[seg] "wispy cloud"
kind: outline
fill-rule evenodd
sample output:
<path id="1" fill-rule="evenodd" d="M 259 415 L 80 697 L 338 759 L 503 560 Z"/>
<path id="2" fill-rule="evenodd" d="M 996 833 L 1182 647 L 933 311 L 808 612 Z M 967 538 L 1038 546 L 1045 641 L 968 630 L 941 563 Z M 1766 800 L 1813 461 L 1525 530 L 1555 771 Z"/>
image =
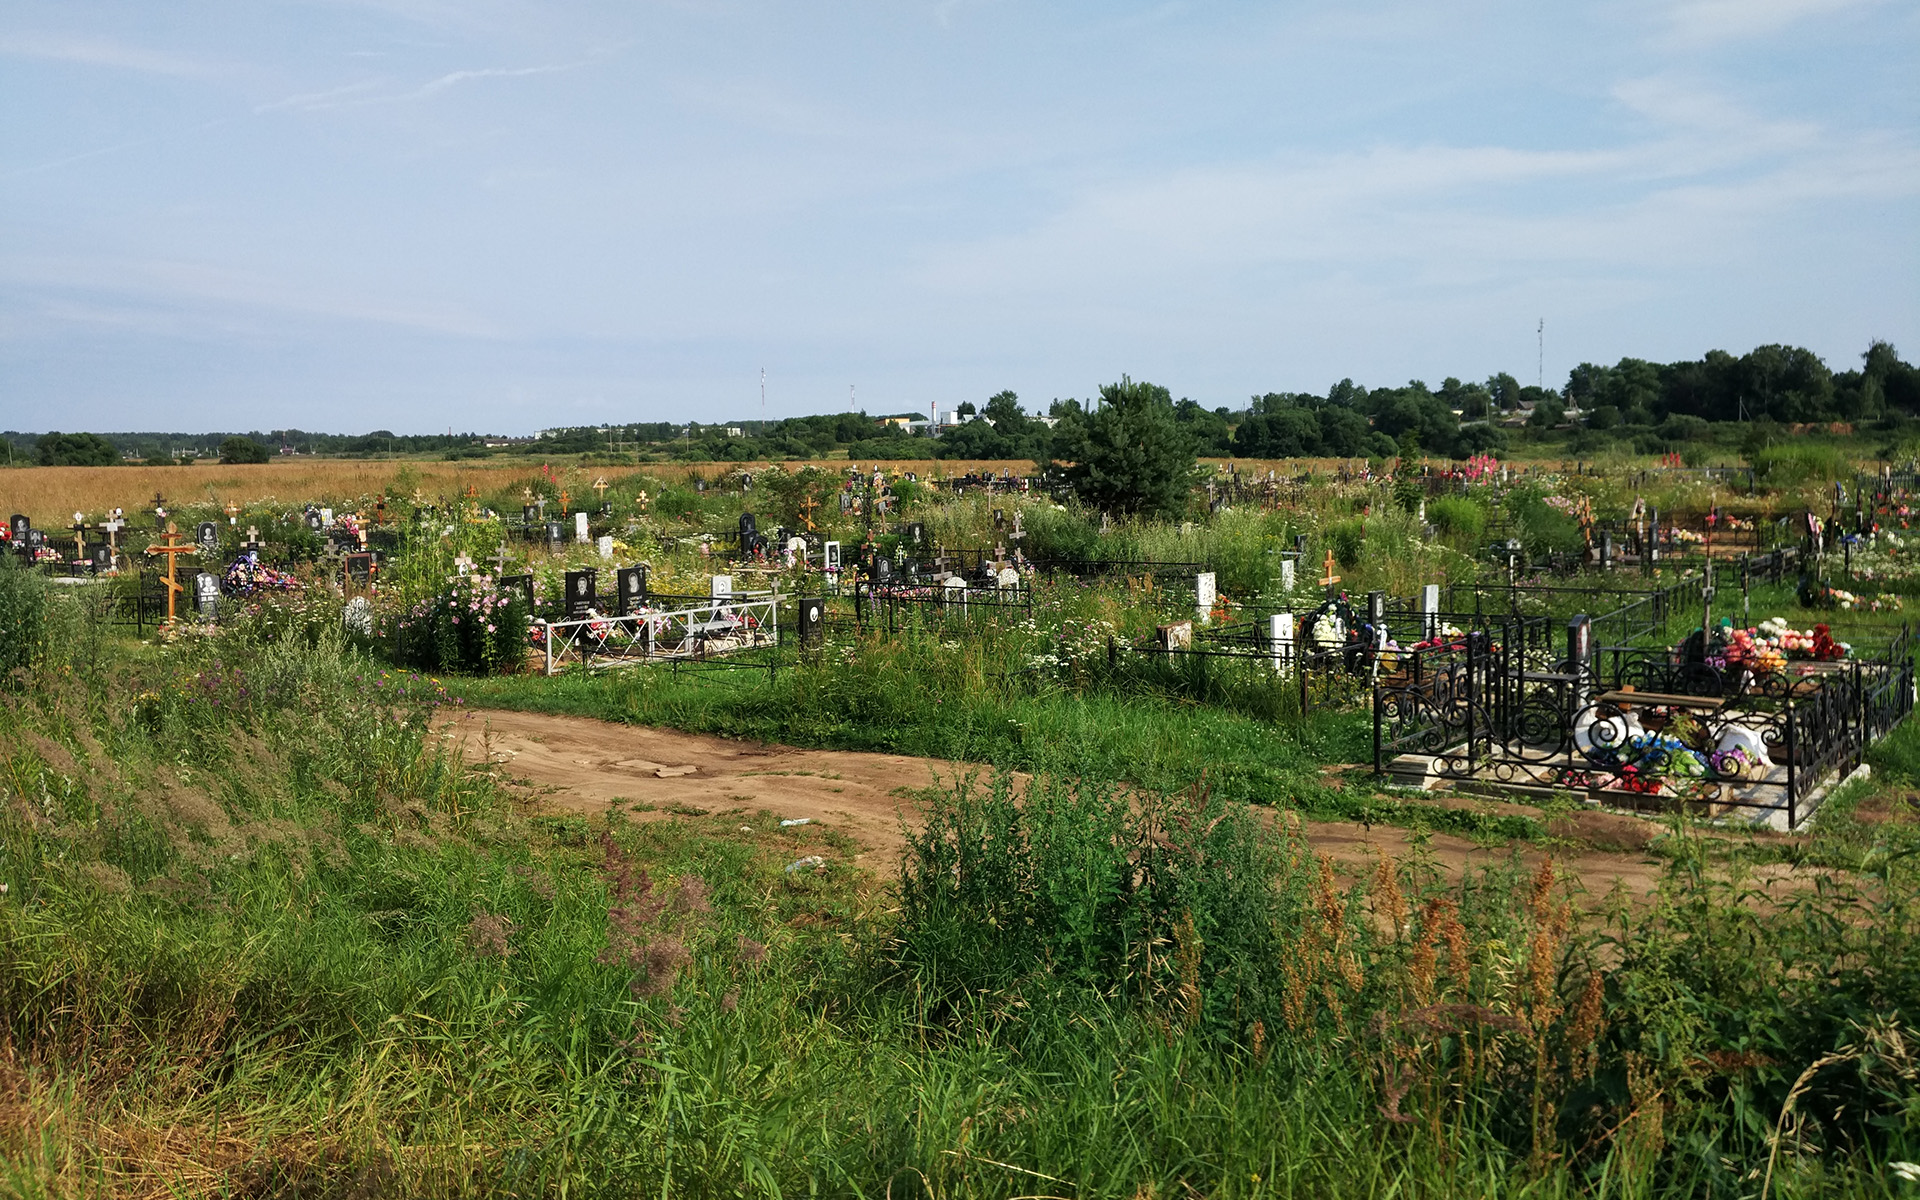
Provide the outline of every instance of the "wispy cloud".
<path id="1" fill-rule="evenodd" d="M 1880 0 L 1681 0 L 1667 14 L 1667 36 L 1684 46 L 1698 46 L 1774 34 L 1807 19 L 1876 4 Z"/>
<path id="2" fill-rule="evenodd" d="M 205 63 L 134 45 L 55 34 L 17 34 L 0 36 L 0 55 L 63 62 L 77 65 L 126 70 L 180 77 L 197 77 L 215 73 L 215 68 Z"/>
<path id="3" fill-rule="evenodd" d="M 260 113 L 288 110 L 309 112 L 423 100 L 461 85 L 479 80 L 520 78 L 568 72 L 588 64 L 584 61 L 513 68 L 483 68 L 452 71 L 412 87 L 396 87 L 386 79 L 368 79 L 317 92 L 299 93 L 257 106 L 253 111 Z"/>

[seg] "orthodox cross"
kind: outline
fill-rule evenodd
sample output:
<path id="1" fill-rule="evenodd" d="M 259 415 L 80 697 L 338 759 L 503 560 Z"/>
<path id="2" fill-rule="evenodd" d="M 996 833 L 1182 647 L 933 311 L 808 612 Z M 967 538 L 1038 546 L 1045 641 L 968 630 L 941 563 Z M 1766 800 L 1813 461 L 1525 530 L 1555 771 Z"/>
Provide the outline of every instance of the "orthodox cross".
<path id="1" fill-rule="evenodd" d="M 123 509 L 115 508 L 110 515 L 110 519 L 101 523 L 99 527 L 105 531 L 107 535 L 110 551 L 117 563 L 117 553 L 116 534 L 124 525 Z"/>
<path id="2" fill-rule="evenodd" d="M 1329 599 L 1332 595 L 1334 585 L 1341 581 L 1341 577 L 1334 573 L 1335 564 L 1333 552 L 1329 548 L 1325 555 L 1324 573 L 1320 583 L 1328 589 Z"/>
<path id="3" fill-rule="evenodd" d="M 818 507 L 818 501 L 808 494 L 801 500 L 799 507 L 805 527 L 808 531 L 812 531 L 816 528 L 812 515 Z"/>
<path id="4" fill-rule="evenodd" d="M 387 505 L 385 495 L 381 494 L 377 497 L 374 515 L 375 524 L 385 524 L 387 517 Z"/>
<path id="5" fill-rule="evenodd" d="M 493 557 L 496 566 L 495 579 L 504 574 L 504 570 L 508 554 L 508 544 L 503 538 L 496 553 Z"/>
<path id="6" fill-rule="evenodd" d="M 645 490 L 641 490 L 635 497 L 635 502 L 638 509 L 642 512 L 646 510 L 649 500 L 649 495 Z"/>
<path id="7" fill-rule="evenodd" d="M 240 510 L 236 503 L 230 502 L 226 505 L 224 510 L 229 518 L 229 525 L 237 524 L 237 516 Z"/>
<path id="8" fill-rule="evenodd" d="M 563 517 L 569 514 L 570 497 L 569 493 L 566 489 L 562 489 L 559 496 Z"/>
<path id="9" fill-rule="evenodd" d="M 176 526 L 170 521 L 165 528 L 165 543 L 147 546 L 145 553 L 167 555 L 167 575 L 163 581 L 168 589 L 168 623 L 176 620 L 176 601 L 178 594 L 185 590 L 176 580 L 176 557 L 183 553 L 197 553 L 196 544 L 179 542 Z"/>
<path id="10" fill-rule="evenodd" d="M 76 561 L 84 556 L 84 532 L 85 528 L 84 513 L 77 511 L 73 514 L 74 518 L 73 528 L 75 535 L 76 554 Z"/>

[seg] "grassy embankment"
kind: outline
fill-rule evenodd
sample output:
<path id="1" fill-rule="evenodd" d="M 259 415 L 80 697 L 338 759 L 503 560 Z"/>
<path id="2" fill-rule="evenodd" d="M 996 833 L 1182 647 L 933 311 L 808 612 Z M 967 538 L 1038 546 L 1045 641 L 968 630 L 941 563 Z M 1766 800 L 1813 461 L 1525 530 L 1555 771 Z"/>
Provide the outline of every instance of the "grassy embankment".
<path id="1" fill-rule="evenodd" d="M 204 1194 L 985 1195 L 1901 1195 L 1888 1160 L 1920 1158 L 1920 1069 L 1911 1050 L 1920 1001 L 1912 821 L 1897 811 L 1857 823 L 1874 852 L 1786 904 L 1756 906 L 1682 862 L 1655 907 L 1587 927 L 1552 881 L 1499 872 L 1448 888 L 1414 862 L 1344 892 L 1301 846 L 1220 796 L 1178 795 L 1136 808 L 1098 785 L 1052 776 L 1022 806 L 1002 788 L 946 800 L 897 883 L 782 870 L 824 835 L 739 815 L 644 824 L 528 821 L 495 779 L 453 761 L 426 729 L 439 691 L 320 638 L 173 649 L 133 660 L 74 604 L 23 596 L 31 584 L 5 595 L 10 651 L 22 659 L 0 709 L 0 1189 L 23 1196 Z M 1877 749 L 1887 777 L 1914 783 L 1920 743 L 1905 732 Z"/>

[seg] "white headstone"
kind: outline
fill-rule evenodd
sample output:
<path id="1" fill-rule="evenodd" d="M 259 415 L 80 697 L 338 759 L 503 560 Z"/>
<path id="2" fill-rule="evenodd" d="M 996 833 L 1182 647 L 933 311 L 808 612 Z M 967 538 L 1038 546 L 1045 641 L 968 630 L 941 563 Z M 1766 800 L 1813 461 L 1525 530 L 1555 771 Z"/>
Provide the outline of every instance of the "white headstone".
<path id="1" fill-rule="evenodd" d="M 837 541 L 829 541 L 824 544 L 823 551 L 823 569 L 830 572 L 838 571 L 841 566 L 841 544 Z"/>
<path id="2" fill-rule="evenodd" d="M 1291 559 L 1282 559 L 1280 565 L 1280 579 L 1282 591 L 1290 593 L 1293 589 L 1295 584 L 1295 562 Z"/>
<path id="3" fill-rule="evenodd" d="M 1210 622 L 1213 608 L 1217 597 L 1216 584 L 1216 576 L 1214 572 L 1201 572 L 1196 577 L 1196 609 L 1199 620 L 1203 622 Z"/>
<path id="4" fill-rule="evenodd" d="M 613 537 L 609 535 L 603 535 L 597 539 L 597 549 L 600 558 L 610 560 L 613 556 Z"/>
<path id="5" fill-rule="evenodd" d="M 323 527 L 331 526 L 333 522 L 333 509 L 324 507 L 320 509 L 320 516 Z"/>
<path id="6" fill-rule="evenodd" d="M 1295 621 L 1294 615 L 1290 612 L 1274 613 L 1270 618 L 1269 636 L 1272 668 L 1277 672 L 1288 669 L 1293 664 Z"/>
<path id="7" fill-rule="evenodd" d="M 1438 632 L 1438 615 L 1440 604 L 1439 596 L 1440 590 L 1438 584 L 1428 584 L 1423 587 L 1421 609 L 1423 617 L 1424 636 L 1428 639 L 1434 638 Z"/>
<path id="8" fill-rule="evenodd" d="M 732 593 L 732 580 L 730 576 L 722 575 L 716 575 L 711 578 L 710 589 L 710 597 L 716 599 L 730 597 Z"/>
<path id="9" fill-rule="evenodd" d="M 575 527 L 575 535 L 577 543 L 589 543 L 591 539 L 589 528 L 589 516 L 585 511 L 574 513 Z"/>
<path id="10" fill-rule="evenodd" d="M 1014 588 L 1018 586 L 1020 581 L 1020 573 L 1012 567 L 1004 567 L 996 575 L 999 588 Z"/>

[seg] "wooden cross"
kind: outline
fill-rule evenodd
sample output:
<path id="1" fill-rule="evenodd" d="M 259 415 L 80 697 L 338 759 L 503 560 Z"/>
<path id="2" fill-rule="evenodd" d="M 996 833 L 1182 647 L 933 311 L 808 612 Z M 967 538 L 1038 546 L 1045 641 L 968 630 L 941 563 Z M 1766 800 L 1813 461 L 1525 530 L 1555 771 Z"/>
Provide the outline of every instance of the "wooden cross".
<path id="1" fill-rule="evenodd" d="M 226 505 L 224 510 L 229 518 L 229 525 L 237 524 L 237 515 L 240 510 L 236 503 L 230 502 Z"/>
<path id="2" fill-rule="evenodd" d="M 811 514 L 819 507 L 817 500 L 809 494 L 801 500 L 799 507 L 805 528 L 809 531 L 814 531 L 816 527 Z"/>
<path id="3" fill-rule="evenodd" d="M 167 575 L 163 581 L 168 589 L 168 623 L 176 619 L 176 596 L 185 590 L 176 580 L 176 557 L 183 553 L 197 553 L 197 546 L 192 543 L 179 543 L 176 526 L 170 521 L 165 528 L 165 543 L 146 547 L 145 554 L 167 554 Z"/>
<path id="4" fill-rule="evenodd" d="M 605 477 L 601 476 L 591 485 L 598 494 L 603 503 L 605 492 L 610 486 Z"/>
<path id="5" fill-rule="evenodd" d="M 470 483 L 466 488 L 464 492 L 465 498 L 472 500 L 478 497 L 479 493 L 476 486 Z"/>
<path id="6" fill-rule="evenodd" d="M 76 561 L 84 557 L 84 531 L 86 527 L 83 512 L 75 511 L 74 516 L 74 525 L 76 552 Z"/>
<path id="7" fill-rule="evenodd" d="M 559 496 L 563 517 L 568 515 L 570 500 L 569 492 L 563 488 Z"/>
<path id="8" fill-rule="evenodd" d="M 247 534 L 247 548 L 252 549 L 257 549 L 259 545 L 259 534 L 256 526 L 250 524 Z"/>
<path id="9" fill-rule="evenodd" d="M 638 509 L 642 512 L 646 510 L 649 500 L 649 495 L 645 490 L 641 490 L 635 497 L 635 502 Z"/>
<path id="10" fill-rule="evenodd" d="M 1330 589 L 1341 580 L 1340 576 L 1334 573 L 1335 564 L 1333 552 L 1329 548 L 1325 555 L 1324 573 L 1320 583 Z"/>

